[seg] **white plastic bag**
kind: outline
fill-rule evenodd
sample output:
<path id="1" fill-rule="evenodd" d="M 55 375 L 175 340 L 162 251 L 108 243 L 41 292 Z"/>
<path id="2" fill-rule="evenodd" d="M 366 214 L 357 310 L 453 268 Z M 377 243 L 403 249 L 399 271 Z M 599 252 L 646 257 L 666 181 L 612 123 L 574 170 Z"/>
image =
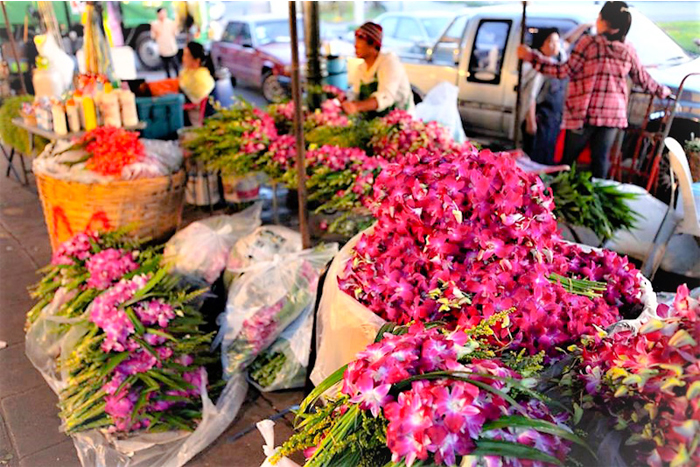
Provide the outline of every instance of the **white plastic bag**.
<path id="1" fill-rule="evenodd" d="M 216 216 L 192 223 L 184 229 L 178 232 L 166 243 L 164 253 L 164 261 L 172 266 L 174 272 L 184 275 L 195 282 L 203 281 L 209 284 L 214 283 L 225 267 L 230 250 L 238 240 L 254 231 L 261 223 L 262 203 L 257 203 L 242 212 L 228 216 Z"/>
<path id="2" fill-rule="evenodd" d="M 313 301 L 293 323 L 283 331 L 277 340 L 257 357 L 249 367 L 248 378 L 252 385 L 262 392 L 266 392 L 304 387 L 310 351 L 311 337 L 313 329 Z"/>
<path id="3" fill-rule="evenodd" d="M 202 394 L 203 408 L 203 419 L 194 432 L 174 431 L 159 433 L 137 434 L 120 440 L 96 430 L 81 432 L 72 436 L 78 455 L 83 466 L 98 467 L 178 467 L 182 466 L 213 442 L 223 433 L 236 416 L 245 398 L 248 386 L 242 373 L 238 373 L 229 379 L 216 404 L 211 401 L 204 390 Z"/>
<path id="4" fill-rule="evenodd" d="M 240 278 L 234 282 L 229 292 L 225 312 L 219 317 L 220 331 L 217 341 L 222 343 L 222 360 L 224 373 L 227 377 L 245 368 L 265 349 L 272 344 L 285 328 L 291 324 L 315 299 L 319 275 L 324 266 L 337 253 L 337 244 L 328 244 L 309 250 L 282 256 L 276 256 L 272 261 L 255 264 Z"/>
<path id="5" fill-rule="evenodd" d="M 228 288 L 232 281 L 253 264 L 271 261 L 275 256 L 298 252 L 302 250 L 301 234 L 283 226 L 270 225 L 258 227 L 255 231 L 237 241 L 231 250 L 226 265 L 226 270 L 224 274 L 224 282 Z"/>
<path id="6" fill-rule="evenodd" d="M 442 82 L 432 88 L 422 101 L 416 105 L 415 112 L 415 116 L 420 119 L 427 122 L 434 121 L 448 128 L 455 142 L 460 143 L 464 142 L 466 138 L 457 104 L 459 91 L 458 87 L 448 82 Z"/>
<path id="7" fill-rule="evenodd" d="M 263 447 L 263 451 L 266 457 L 266 459 L 260 467 L 302 467 L 293 461 L 285 457 L 281 458 L 277 463 L 273 464 L 269 460 L 276 452 L 274 436 L 274 421 L 267 419 L 256 423 L 256 426 L 261 434 L 266 444 Z"/>
<path id="8" fill-rule="evenodd" d="M 345 269 L 345 265 L 352 255 L 352 250 L 362 234 L 372 232 L 371 228 L 353 237 L 340 251 L 331 264 L 324 283 L 323 290 L 317 314 L 316 335 L 316 343 L 317 355 L 315 364 L 311 374 L 312 381 L 316 386 L 341 367 L 353 360 L 358 352 L 364 350 L 366 346 L 374 341 L 377 333 L 385 321 L 339 288 L 338 278 Z"/>

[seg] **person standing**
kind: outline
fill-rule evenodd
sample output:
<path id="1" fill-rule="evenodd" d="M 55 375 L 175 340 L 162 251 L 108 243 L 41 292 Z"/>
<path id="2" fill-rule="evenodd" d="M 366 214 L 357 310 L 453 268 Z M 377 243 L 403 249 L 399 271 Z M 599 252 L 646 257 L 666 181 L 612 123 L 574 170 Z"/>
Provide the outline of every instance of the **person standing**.
<path id="1" fill-rule="evenodd" d="M 344 111 L 349 114 L 363 113 L 366 118 L 372 118 L 384 115 L 395 109 L 413 111 L 414 107 L 413 97 L 409 81 L 405 70 L 398 57 L 393 53 L 381 53 L 382 35 L 382 27 L 376 23 L 368 22 L 356 30 L 355 37 L 355 48 L 356 56 L 364 60 L 349 77 L 349 83 L 352 88 L 353 100 L 347 101 L 342 104 Z"/>
<path id="2" fill-rule="evenodd" d="M 175 79 L 178 75 L 177 53 L 178 49 L 176 37 L 177 35 L 177 27 L 174 21 L 169 18 L 166 8 L 159 8 L 157 12 L 157 20 L 151 24 L 151 37 L 156 41 L 158 48 L 160 57 L 163 63 L 167 78 L 171 78 L 170 71 L 171 66 L 173 70 L 173 76 Z"/>
<path id="3" fill-rule="evenodd" d="M 595 177 L 606 178 L 610 167 L 609 154 L 619 128 L 627 128 L 627 108 L 629 96 L 627 77 L 646 91 L 662 99 L 672 94 L 670 89 L 654 81 L 642 65 L 632 45 L 624 42 L 631 25 L 632 18 L 627 3 L 620 1 L 607 1 L 602 8 L 596 22 L 597 36 L 585 35 L 575 45 L 568 60 L 560 63 L 525 45 L 520 45 L 517 52 L 518 58 L 532 63 L 534 68 L 545 75 L 561 79 L 570 78 L 564 109 L 563 126 L 566 130 L 563 163 L 572 165 L 586 145 L 590 142 L 592 172 Z"/>

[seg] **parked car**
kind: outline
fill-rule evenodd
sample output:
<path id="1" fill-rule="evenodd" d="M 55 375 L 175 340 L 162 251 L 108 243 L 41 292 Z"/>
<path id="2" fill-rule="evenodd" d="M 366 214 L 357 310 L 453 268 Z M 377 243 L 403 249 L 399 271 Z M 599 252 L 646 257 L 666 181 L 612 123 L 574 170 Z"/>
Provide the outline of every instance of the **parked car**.
<path id="1" fill-rule="evenodd" d="M 520 40 L 520 27 L 522 11 L 520 4 L 513 3 L 498 6 L 476 8 L 457 14 L 441 36 L 423 57 L 417 58 L 410 54 L 401 56 L 418 103 L 436 84 L 446 81 L 459 87 L 458 105 L 465 127 L 470 134 L 512 141 L 515 114 L 518 59 L 515 52 Z M 676 91 L 682 79 L 691 72 L 700 70 L 700 58 L 691 57 L 663 31 L 650 20 L 632 8 L 633 21 L 627 40 L 633 44 L 642 62 L 654 79 Z M 565 4 L 542 6 L 535 5 L 527 7 L 526 41 L 537 28 L 556 27 L 564 34 L 578 25 L 596 20 L 599 6 L 572 8 Z M 691 131 L 700 135 L 700 79 L 691 78 L 686 82 L 670 135 L 681 141 L 689 139 Z M 353 58 L 348 67 L 358 66 L 358 60 Z"/>
<path id="2" fill-rule="evenodd" d="M 259 16 L 248 16 L 241 19 L 228 22 L 220 41 L 213 43 L 211 53 L 215 65 L 226 68 L 230 71 L 233 83 L 241 81 L 260 87 L 263 95 L 270 102 L 276 101 L 286 94 L 290 79 L 291 63 L 289 20 L 286 16 L 261 15 Z M 297 28 L 300 42 L 299 47 L 300 57 L 304 56 L 303 35 L 303 22 L 299 18 Z"/>
<path id="3" fill-rule="evenodd" d="M 435 43 L 447 26 L 455 16 L 455 12 L 439 11 L 422 11 L 418 12 L 407 12 L 383 13 L 373 21 L 382 26 L 383 30 L 383 48 L 401 55 L 412 54 L 424 55 L 428 48 Z"/>

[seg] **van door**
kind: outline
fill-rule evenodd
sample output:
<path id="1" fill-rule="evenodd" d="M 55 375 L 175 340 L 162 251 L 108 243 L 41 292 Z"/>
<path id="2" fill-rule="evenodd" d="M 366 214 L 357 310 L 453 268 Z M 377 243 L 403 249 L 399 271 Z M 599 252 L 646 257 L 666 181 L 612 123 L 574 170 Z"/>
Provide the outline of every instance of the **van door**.
<path id="1" fill-rule="evenodd" d="M 459 76 L 459 106 L 463 121 L 467 124 L 467 128 L 479 133 L 502 137 L 507 137 L 509 132 L 505 124 L 505 113 L 512 110 L 512 105 L 509 110 L 504 104 L 505 88 L 512 80 L 506 72 L 506 51 L 509 39 L 513 33 L 513 21 L 509 19 L 480 19 L 475 27 L 468 29 L 467 46 L 462 53 L 461 69 L 466 68 Z"/>

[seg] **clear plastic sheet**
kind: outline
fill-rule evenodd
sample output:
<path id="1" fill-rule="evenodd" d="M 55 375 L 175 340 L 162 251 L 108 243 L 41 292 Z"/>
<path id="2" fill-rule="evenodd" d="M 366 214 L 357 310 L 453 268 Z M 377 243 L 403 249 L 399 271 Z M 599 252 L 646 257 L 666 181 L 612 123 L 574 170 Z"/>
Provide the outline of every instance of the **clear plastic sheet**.
<path id="1" fill-rule="evenodd" d="M 313 329 L 313 301 L 292 324 L 284 330 L 271 346 L 260 354 L 249 368 L 248 379 L 253 386 L 263 392 L 300 388 L 304 386 L 310 353 L 311 337 Z"/>
<path id="2" fill-rule="evenodd" d="M 219 318 L 220 332 L 216 340 L 222 344 L 222 360 L 224 372 L 227 377 L 247 367 L 258 355 L 275 341 L 286 327 L 290 325 L 304 310 L 314 302 L 320 272 L 326 264 L 337 253 L 337 244 L 327 244 L 316 248 L 286 255 L 275 256 L 272 261 L 262 262 L 252 265 L 240 278 L 235 281 L 229 291 L 225 312 Z"/>
<path id="3" fill-rule="evenodd" d="M 164 261 L 173 266 L 173 271 L 183 275 L 195 283 L 204 282 L 211 284 L 216 280 L 224 269 L 231 249 L 237 241 L 253 232 L 261 223 L 262 203 L 256 203 L 238 214 L 230 215 L 216 216 L 192 223 L 184 229 L 178 232 L 166 243 L 164 253 Z"/>
<path id="4" fill-rule="evenodd" d="M 434 121 L 448 128 L 455 142 L 460 143 L 466 141 L 466 135 L 464 131 L 461 118 L 457 104 L 459 91 L 458 87 L 453 84 L 446 82 L 442 82 L 431 89 L 430 91 L 420 103 L 416 105 L 415 112 L 415 116 L 420 119 L 427 122 Z"/>

